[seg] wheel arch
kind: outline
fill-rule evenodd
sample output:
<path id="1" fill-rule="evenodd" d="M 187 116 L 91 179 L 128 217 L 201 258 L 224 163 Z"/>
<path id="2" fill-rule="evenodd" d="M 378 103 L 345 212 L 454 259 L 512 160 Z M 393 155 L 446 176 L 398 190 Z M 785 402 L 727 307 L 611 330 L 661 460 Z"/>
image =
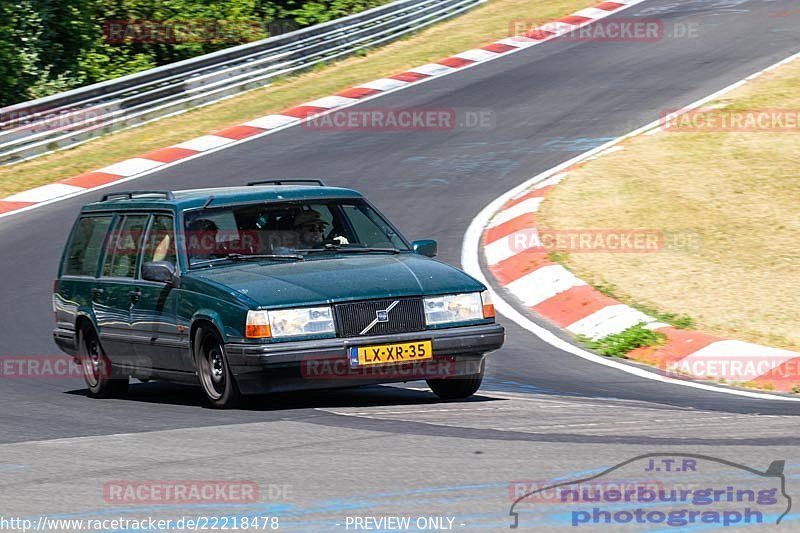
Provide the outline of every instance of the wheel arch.
<path id="1" fill-rule="evenodd" d="M 91 327 L 95 332 L 99 334 L 94 317 L 86 313 L 79 313 L 76 318 L 75 322 L 75 326 L 76 344 L 78 341 L 78 337 L 87 327 Z"/>
<path id="2" fill-rule="evenodd" d="M 208 328 L 214 330 L 224 344 L 226 341 L 226 337 L 224 331 L 224 327 L 220 318 L 217 314 L 212 312 L 213 313 L 198 313 L 193 316 L 189 334 L 191 353 L 194 360 L 196 357 L 196 333 L 202 328 Z"/>

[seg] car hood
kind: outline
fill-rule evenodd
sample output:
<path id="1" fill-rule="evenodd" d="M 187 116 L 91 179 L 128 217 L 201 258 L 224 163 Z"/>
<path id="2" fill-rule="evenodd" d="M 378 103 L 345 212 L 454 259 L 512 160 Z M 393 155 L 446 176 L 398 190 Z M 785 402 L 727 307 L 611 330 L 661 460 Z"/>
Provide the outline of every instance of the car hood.
<path id="1" fill-rule="evenodd" d="M 273 308 L 312 305 L 333 302 L 479 291 L 484 289 L 483 285 L 460 270 L 435 260 L 415 254 L 377 255 L 364 254 L 352 255 L 341 254 L 330 257 L 312 257 L 305 261 L 275 263 L 252 261 L 191 272 L 190 276 L 199 281 L 205 280 L 224 286 L 245 296 L 262 307 Z"/>

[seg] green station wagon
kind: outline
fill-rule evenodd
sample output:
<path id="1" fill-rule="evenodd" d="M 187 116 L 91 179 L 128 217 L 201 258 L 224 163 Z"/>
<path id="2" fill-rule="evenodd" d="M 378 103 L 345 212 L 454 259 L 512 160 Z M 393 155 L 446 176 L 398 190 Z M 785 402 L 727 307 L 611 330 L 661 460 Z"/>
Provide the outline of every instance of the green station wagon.
<path id="1" fill-rule="evenodd" d="M 485 353 L 502 347 L 505 329 L 496 323 L 494 309 L 485 286 L 461 271 L 434 259 L 438 246 L 431 240 L 410 242 L 356 190 L 328 187 L 315 180 L 284 180 L 252 183 L 242 187 L 173 191 L 135 191 L 106 194 L 101 201 L 84 206 L 69 237 L 54 286 L 53 305 L 57 323 L 53 334 L 56 344 L 80 365 L 91 396 L 117 396 L 127 391 L 130 376 L 143 381 L 156 379 L 200 385 L 212 407 L 231 407 L 244 395 L 304 389 L 347 387 L 424 379 L 442 400 L 472 396 L 482 384 Z"/>

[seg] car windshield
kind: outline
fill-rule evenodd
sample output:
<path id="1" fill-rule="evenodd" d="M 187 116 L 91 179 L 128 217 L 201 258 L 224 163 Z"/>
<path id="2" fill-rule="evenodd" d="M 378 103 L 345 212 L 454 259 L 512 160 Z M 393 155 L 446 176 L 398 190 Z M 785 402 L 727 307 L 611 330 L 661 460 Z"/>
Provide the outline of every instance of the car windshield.
<path id="1" fill-rule="evenodd" d="M 299 260 L 310 254 L 330 252 L 367 253 L 392 253 L 409 250 L 408 244 L 379 213 L 363 200 L 341 200 L 274 202 L 192 210 L 185 213 L 185 226 L 188 258 L 190 266 L 220 261 L 249 260 Z"/>

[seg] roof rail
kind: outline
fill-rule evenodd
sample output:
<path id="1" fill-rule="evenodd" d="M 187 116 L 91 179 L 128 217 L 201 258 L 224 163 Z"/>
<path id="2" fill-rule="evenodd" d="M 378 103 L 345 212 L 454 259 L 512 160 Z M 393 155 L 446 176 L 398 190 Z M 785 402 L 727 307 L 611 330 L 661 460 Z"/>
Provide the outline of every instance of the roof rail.
<path id="1" fill-rule="evenodd" d="M 122 199 L 132 199 L 136 196 L 155 195 L 161 195 L 167 200 L 175 200 L 172 191 L 146 190 L 137 190 L 135 191 L 123 191 L 106 194 L 103 196 L 101 201 L 117 200 Z"/>
<path id="2" fill-rule="evenodd" d="M 281 179 L 277 180 L 264 180 L 249 182 L 248 181 L 247 186 L 268 185 L 283 185 L 291 183 L 299 183 L 314 184 L 320 186 L 325 186 L 322 180 L 316 179 Z"/>

